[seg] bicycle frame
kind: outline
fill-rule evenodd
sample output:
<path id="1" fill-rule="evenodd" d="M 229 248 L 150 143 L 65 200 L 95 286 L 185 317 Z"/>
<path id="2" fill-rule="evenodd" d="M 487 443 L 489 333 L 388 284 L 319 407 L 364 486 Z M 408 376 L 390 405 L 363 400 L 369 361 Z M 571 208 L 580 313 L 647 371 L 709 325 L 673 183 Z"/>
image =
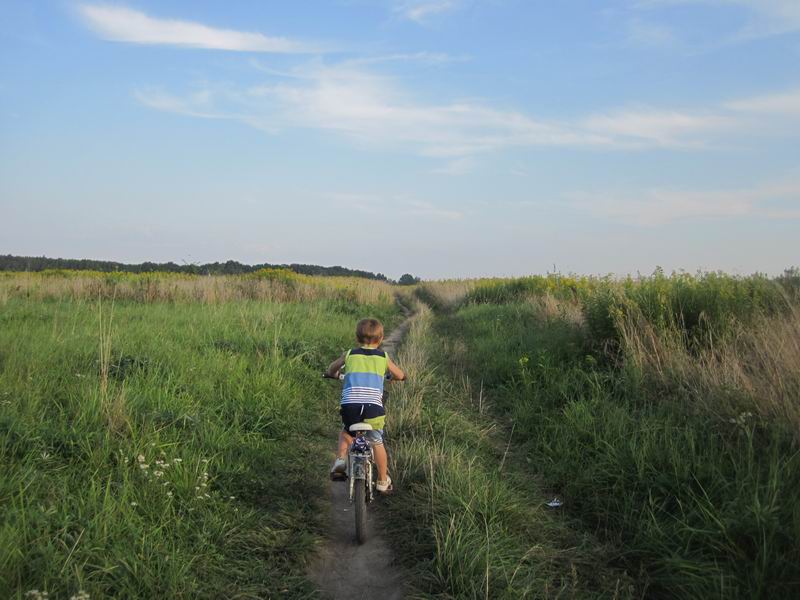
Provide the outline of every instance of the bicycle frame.
<path id="1" fill-rule="evenodd" d="M 356 483 L 366 486 L 367 493 L 366 497 L 370 503 L 373 499 L 373 470 L 372 466 L 374 459 L 373 451 L 368 441 L 364 435 L 365 431 L 354 432 L 354 439 L 352 444 L 348 453 L 348 463 L 349 497 L 351 504 L 354 499 L 354 491 Z"/>

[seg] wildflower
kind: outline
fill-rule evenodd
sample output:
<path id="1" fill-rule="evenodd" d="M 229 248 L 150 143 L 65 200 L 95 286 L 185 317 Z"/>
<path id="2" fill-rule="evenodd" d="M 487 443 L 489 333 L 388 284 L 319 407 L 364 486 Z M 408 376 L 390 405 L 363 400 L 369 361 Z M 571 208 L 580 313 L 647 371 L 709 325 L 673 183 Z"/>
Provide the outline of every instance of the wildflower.
<path id="1" fill-rule="evenodd" d="M 149 464 L 140 463 L 139 467 L 141 468 L 139 469 L 145 470 L 149 469 Z"/>
<path id="2" fill-rule="evenodd" d="M 229 497 L 230 500 L 234 500 L 236 497 L 232 495 L 230 496 Z"/>
<path id="3" fill-rule="evenodd" d="M 144 455 L 141 454 L 137 456 L 137 461 L 140 463 L 144 463 L 146 459 L 145 459 Z"/>
<path id="4" fill-rule="evenodd" d="M 171 497 L 173 496 L 173 492 L 169 491 L 168 491 L 166 495 L 168 496 L 166 497 Z"/>
<path id="5" fill-rule="evenodd" d="M 138 506 L 138 503 L 134 501 L 133 500 L 130 504 L 130 506 L 134 507 Z"/>
<path id="6" fill-rule="evenodd" d="M 163 471 L 157 470 L 155 470 L 153 474 L 157 477 L 161 477 L 163 475 Z"/>
<path id="7" fill-rule="evenodd" d="M 181 463 L 182 461 L 182 459 L 180 458 L 174 458 L 173 461 L 173 463 Z"/>
<path id="8" fill-rule="evenodd" d="M 205 459 L 201 459 L 201 462 L 206 463 L 210 462 L 208 461 L 210 460 L 203 458 Z"/>
<path id="9" fill-rule="evenodd" d="M 70 600 L 90 600 L 90 595 L 86 592 L 82 590 L 78 590 L 80 591 L 76 594 L 70 597 Z"/>

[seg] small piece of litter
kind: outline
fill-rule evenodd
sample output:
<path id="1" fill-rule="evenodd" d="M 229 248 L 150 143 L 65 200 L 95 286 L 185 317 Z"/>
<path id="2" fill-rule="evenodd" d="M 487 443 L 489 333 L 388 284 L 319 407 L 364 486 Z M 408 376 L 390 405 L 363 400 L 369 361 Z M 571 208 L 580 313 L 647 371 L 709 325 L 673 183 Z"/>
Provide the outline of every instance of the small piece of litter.
<path id="1" fill-rule="evenodd" d="M 551 508 L 557 508 L 562 506 L 563 503 L 557 496 L 545 504 Z"/>

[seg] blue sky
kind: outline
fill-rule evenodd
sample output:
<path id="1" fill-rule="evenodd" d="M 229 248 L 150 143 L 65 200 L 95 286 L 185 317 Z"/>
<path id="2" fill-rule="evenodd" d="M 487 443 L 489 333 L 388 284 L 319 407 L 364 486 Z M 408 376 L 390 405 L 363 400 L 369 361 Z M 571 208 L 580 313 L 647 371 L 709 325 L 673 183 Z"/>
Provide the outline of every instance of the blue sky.
<path id="1" fill-rule="evenodd" d="M 137 261 L 301 262 L 362 268 L 396 277 L 408 271 L 427 278 L 538 273 L 553 269 L 581 273 L 650 273 L 654 268 L 776 273 L 800 260 L 800 0 L 618 0 L 610 2 L 510 0 L 340 0 L 292 2 L 131 1 L 124 3 L 11 1 L 0 4 L 0 253 Z"/>

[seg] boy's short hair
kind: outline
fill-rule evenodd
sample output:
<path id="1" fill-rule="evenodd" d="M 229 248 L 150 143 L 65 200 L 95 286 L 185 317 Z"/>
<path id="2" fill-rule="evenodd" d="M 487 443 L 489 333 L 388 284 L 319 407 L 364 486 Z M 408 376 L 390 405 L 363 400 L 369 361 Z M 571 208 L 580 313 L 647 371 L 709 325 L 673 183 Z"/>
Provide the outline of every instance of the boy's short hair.
<path id="1" fill-rule="evenodd" d="M 356 337 L 359 343 L 366 344 L 374 344 L 380 342 L 384 334 L 384 329 L 382 324 L 379 320 L 372 318 L 366 318 L 358 321 L 356 328 Z"/>

